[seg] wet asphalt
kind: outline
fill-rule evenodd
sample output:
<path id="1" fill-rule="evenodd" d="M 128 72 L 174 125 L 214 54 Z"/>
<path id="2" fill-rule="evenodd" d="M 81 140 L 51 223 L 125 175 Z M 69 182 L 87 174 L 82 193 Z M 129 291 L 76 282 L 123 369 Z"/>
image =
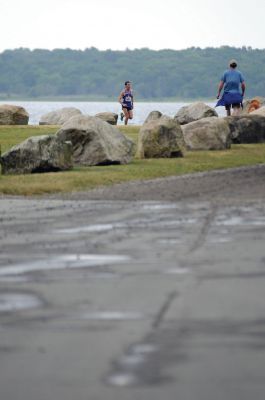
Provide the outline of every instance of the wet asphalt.
<path id="1" fill-rule="evenodd" d="M 122 185 L 90 192 L 45 198 L 0 197 L 0 396 L 1 400 L 203 400 L 264 400 L 265 380 L 265 166 L 258 166 L 221 172 Z"/>

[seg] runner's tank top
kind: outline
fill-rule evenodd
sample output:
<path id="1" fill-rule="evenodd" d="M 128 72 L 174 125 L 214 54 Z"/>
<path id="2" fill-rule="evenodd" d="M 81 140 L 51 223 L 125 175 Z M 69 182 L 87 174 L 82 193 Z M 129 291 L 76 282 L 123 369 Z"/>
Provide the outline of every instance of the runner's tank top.
<path id="1" fill-rule="evenodd" d="M 127 107 L 130 107 L 131 108 L 133 104 L 133 94 L 131 90 L 127 91 L 128 90 L 124 90 L 123 95 L 123 105 Z"/>

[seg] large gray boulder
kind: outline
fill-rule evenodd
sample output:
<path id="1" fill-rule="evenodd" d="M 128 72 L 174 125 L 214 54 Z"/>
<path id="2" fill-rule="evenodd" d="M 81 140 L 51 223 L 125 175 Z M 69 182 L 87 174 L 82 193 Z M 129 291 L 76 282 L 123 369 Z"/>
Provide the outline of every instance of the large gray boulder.
<path id="1" fill-rule="evenodd" d="M 141 158 L 164 158 L 183 157 L 185 150 L 185 144 L 183 136 L 182 130 L 178 122 L 167 116 L 163 116 L 159 118 L 151 120 L 142 126 L 139 133 L 137 155 Z"/>
<path id="2" fill-rule="evenodd" d="M 118 118 L 118 114 L 110 112 L 102 112 L 95 115 L 95 117 L 97 117 L 106 122 L 112 125 L 117 125 Z"/>
<path id="3" fill-rule="evenodd" d="M 115 127 L 107 123 L 96 117 L 86 116 L 78 116 L 72 118 L 63 125 L 56 135 L 61 141 L 71 141 L 73 145 L 73 155 L 75 164 L 89 166 L 98 165 L 121 164 L 126 164 L 130 162 L 135 152 L 135 147 L 134 142 L 127 138 Z"/>
<path id="4" fill-rule="evenodd" d="M 227 120 L 231 134 L 231 138 L 233 143 L 258 143 L 265 142 L 265 116 L 261 115 L 254 114 L 254 111 L 253 113 L 237 116 L 226 117 L 225 119 Z"/>
<path id="5" fill-rule="evenodd" d="M 3 104 L 5 105 L 0 105 L 0 125 L 27 125 L 29 120 L 29 115 L 27 111 L 22 107 L 14 105 L 7 105 Z"/>
<path id="6" fill-rule="evenodd" d="M 217 117 L 218 115 L 216 111 L 212 108 L 202 102 L 197 102 L 191 104 L 187 106 L 182 107 L 177 113 L 174 118 L 177 121 L 182 125 L 190 123 L 204 118 L 211 117 Z"/>
<path id="7" fill-rule="evenodd" d="M 227 121 L 225 118 L 209 117 L 182 126 L 183 133 L 185 142 L 189 150 L 221 150 L 230 148 L 231 146 L 230 129 Z"/>
<path id="8" fill-rule="evenodd" d="M 74 107 L 67 107 L 60 109 L 44 114 L 41 118 L 39 122 L 39 125 L 62 125 L 74 116 L 81 115 L 82 115 L 81 111 Z"/>
<path id="9" fill-rule="evenodd" d="M 13 147 L 1 156 L 0 161 L 2 168 L 2 174 L 21 174 L 62 171 L 71 169 L 73 165 L 72 153 L 73 151 L 71 142 L 63 142 L 58 138 L 53 135 L 45 135 L 32 137 Z"/>
<path id="10" fill-rule="evenodd" d="M 155 111 L 150 112 L 144 122 L 144 124 L 145 124 L 151 121 L 156 120 L 162 117 L 162 113 L 159 111 L 155 110 Z"/>

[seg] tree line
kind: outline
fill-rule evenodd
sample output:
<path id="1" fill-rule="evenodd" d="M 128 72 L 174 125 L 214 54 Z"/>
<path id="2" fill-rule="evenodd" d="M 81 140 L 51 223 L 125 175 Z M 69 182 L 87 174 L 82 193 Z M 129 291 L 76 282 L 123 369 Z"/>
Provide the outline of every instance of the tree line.
<path id="1" fill-rule="evenodd" d="M 249 47 L 235 48 L 227 46 L 217 48 L 207 48 L 203 49 L 195 47 L 177 51 L 168 49 L 156 51 L 147 48 L 121 51 L 106 50 L 102 51 L 92 47 L 84 50 L 60 49 L 51 50 L 21 48 L 13 50 L 6 50 L 0 54 L 0 97 L 11 97 L 18 96 L 28 98 L 38 98 L 62 96 L 81 96 L 93 98 L 112 99 L 117 97 L 123 86 L 124 80 L 132 80 L 136 98 L 144 100 L 213 98 L 216 94 L 218 82 L 223 72 L 227 67 L 229 59 L 234 58 L 238 61 L 238 68 L 245 77 L 247 85 L 247 96 L 251 97 L 256 95 L 265 96 L 265 76 L 264 72 L 265 58 L 265 50 L 253 49 Z"/>

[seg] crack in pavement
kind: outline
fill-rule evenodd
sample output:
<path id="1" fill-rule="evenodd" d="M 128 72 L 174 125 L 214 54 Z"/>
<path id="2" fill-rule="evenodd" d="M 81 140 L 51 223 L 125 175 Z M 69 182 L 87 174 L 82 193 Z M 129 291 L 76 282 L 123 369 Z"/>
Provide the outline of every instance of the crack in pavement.
<path id="1" fill-rule="evenodd" d="M 197 237 L 197 238 L 188 250 L 188 254 L 193 253 L 201 247 L 204 243 L 213 221 L 217 213 L 218 208 L 216 205 L 212 205 L 211 204 L 209 213 L 206 216 L 205 221 Z"/>

